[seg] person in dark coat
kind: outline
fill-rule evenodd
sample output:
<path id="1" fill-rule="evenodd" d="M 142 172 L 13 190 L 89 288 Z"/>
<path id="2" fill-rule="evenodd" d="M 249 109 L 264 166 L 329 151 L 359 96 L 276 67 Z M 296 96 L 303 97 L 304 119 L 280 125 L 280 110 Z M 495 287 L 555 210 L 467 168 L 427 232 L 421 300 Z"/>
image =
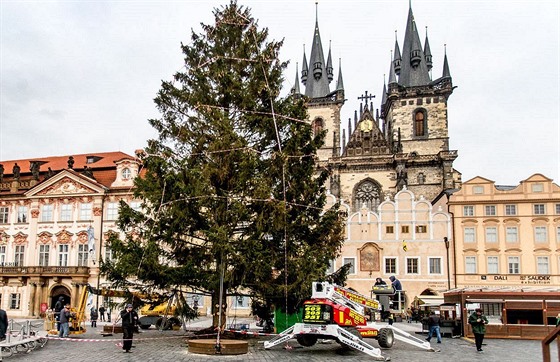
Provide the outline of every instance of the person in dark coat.
<path id="1" fill-rule="evenodd" d="M 6 334 L 8 326 L 8 319 L 6 311 L 2 309 L 0 309 L 0 340 L 4 340 L 6 338 Z"/>
<path id="2" fill-rule="evenodd" d="M 471 324 L 473 333 L 475 338 L 475 344 L 478 352 L 483 352 L 482 348 L 481 348 L 486 330 L 486 326 L 488 323 L 488 319 L 483 313 L 482 308 L 478 308 L 468 317 L 468 323 Z"/>
<path id="3" fill-rule="evenodd" d="M 92 307 L 90 314 L 91 327 L 96 327 L 96 323 L 98 318 L 98 312 L 96 308 L 94 307 Z"/>
<path id="4" fill-rule="evenodd" d="M 120 317 L 122 321 L 123 337 L 123 351 L 126 353 L 131 353 L 130 349 L 132 348 L 132 344 L 134 329 L 138 322 L 138 316 L 137 312 L 133 310 L 132 304 L 127 304 L 126 309 L 120 312 Z"/>
<path id="5" fill-rule="evenodd" d="M 60 319 L 59 317 L 60 324 L 59 337 L 62 338 L 67 338 L 69 335 L 69 323 L 72 315 L 70 309 L 70 305 L 68 302 L 60 312 Z"/>
<path id="6" fill-rule="evenodd" d="M 378 277 L 375 281 L 374 286 L 386 286 L 387 284 L 382 278 Z"/>
<path id="7" fill-rule="evenodd" d="M 105 320 L 105 308 L 103 305 L 99 308 L 100 320 L 102 322 L 106 321 Z"/>
<path id="8" fill-rule="evenodd" d="M 429 328 L 429 331 L 428 338 L 425 339 L 429 342 L 434 334 L 435 334 L 437 338 L 437 343 L 441 343 L 440 322 L 440 316 L 436 315 L 434 311 L 431 311 L 429 316 L 427 320 L 427 324 Z"/>
<path id="9" fill-rule="evenodd" d="M 59 296 L 59 298 L 57 302 L 55 303 L 54 310 L 55 319 L 57 324 L 57 331 L 60 331 L 60 313 L 61 311 L 64 307 L 64 298 L 63 296 Z"/>

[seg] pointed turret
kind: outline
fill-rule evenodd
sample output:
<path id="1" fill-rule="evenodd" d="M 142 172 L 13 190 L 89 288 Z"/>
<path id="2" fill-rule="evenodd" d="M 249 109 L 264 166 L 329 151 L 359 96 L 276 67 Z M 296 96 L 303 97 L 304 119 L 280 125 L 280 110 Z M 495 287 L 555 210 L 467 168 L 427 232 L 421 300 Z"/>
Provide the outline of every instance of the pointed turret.
<path id="1" fill-rule="evenodd" d="M 339 57 L 339 67 L 338 78 L 336 86 L 336 90 L 344 90 L 343 80 L 341 68 L 341 60 Z"/>
<path id="2" fill-rule="evenodd" d="M 331 47 L 331 42 L 329 42 L 329 50 L 328 54 L 326 72 L 327 70 L 327 75 L 329 82 L 330 83 L 333 79 L 333 68 L 332 64 Z"/>
<path id="3" fill-rule="evenodd" d="M 394 70 L 397 76 L 400 74 L 402 58 L 397 38 L 397 31 L 395 31 L 395 46 L 393 62 L 394 64 Z"/>
<path id="4" fill-rule="evenodd" d="M 306 85 L 308 74 L 308 65 L 305 52 L 305 45 L 304 47 L 304 51 L 303 58 L 301 80 L 303 85 Z"/>
<path id="5" fill-rule="evenodd" d="M 444 60 L 443 69 L 442 78 L 451 78 L 448 62 L 446 51 L 446 45 L 443 46 L 445 47 L 444 54 Z"/>
<path id="6" fill-rule="evenodd" d="M 301 94 L 300 89 L 299 82 L 298 67 L 298 63 L 296 63 L 296 72 L 294 85 L 292 89 L 292 94 L 296 95 L 300 95 Z"/>
<path id="7" fill-rule="evenodd" d="M 396 76 L 394 68 L 394 62 L 391 62 L 389 74 L 389 79 L 388 83 L 389 87 L 393 84 L 396 84 L 397 82 Z M 392 59 L 392 56 L 391 57 Z"/>
<path id="8" fill-rule="evenodd" d="M 402 54 L 401 70 L 399 77 L 399 84 L 406 87 L 420 86 L 429 84 L 430 80 L 429 73 L 416 25 L 411 6 L 409 8 L 406 31 L 403 45 Z"/>
<path id="9" fill-rule="evenodd" d="M 384 106 L 387 100 L 387 89 L 386 85 L 385 74 L 384 75 L 384 83 L 382 93 L 381 107 L 385 107 Z"/>
<path id="10" fill-rule="evenodd" d="M 312 73 L 312 77 L 308 77 L 306 85 L 305 95 L 311 98 L 320 98 L 325 96 L 330 93 L 329 84 L 329 79 L 327 73 L 327 65 L 325 61 L 318 23 L 318 17 L 317 15 L 315 26 L 313 41 L 309 61 L 309 68 Z"/>
<path id="11" fill-rule="evenodd" d="M 432 60 L 432 56 L 429 44 L 427 28 L 427 25 L 426 28 L 426 34 L 424 46 L 424 54 L 427 67 L 429 71 L 431 70 L 433 65 Z"/>

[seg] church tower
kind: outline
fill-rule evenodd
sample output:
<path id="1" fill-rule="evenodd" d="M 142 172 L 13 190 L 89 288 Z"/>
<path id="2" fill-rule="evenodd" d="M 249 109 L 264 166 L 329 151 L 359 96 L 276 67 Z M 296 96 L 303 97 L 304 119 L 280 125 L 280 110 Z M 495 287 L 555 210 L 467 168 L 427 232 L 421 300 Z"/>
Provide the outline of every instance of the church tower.
<path id="1" fill-rule="evenodd" d="M 304 49 L 301 77 L 301 81 L 305 88 L 304 94 L 308 99 L 308 113 L 310 122 L 315 134 L 326 130 L 325 143 L 318 151 L 319 162 L 322 166 L 326 165 L 327 161 L 333 157 L 339 156 L 340 150 L 340 111 L 345 101 L 341 67 L 339 62 L 338 79 L 334 90 L 330 91 L 330 84 L 334 78 L 331 50 L 330 45 L 327 59 L 325 62 L 324 52 L 319 31 L 318 18 L 317 12 L 309 63 Z M 298 77 L 296 73 L 296 84 L 292 90 L 295 93 L 299 93 Z"/>
<path id="2" fill-rule="evenodd" d="M 457 152 L 449 149 L 447 100 L 454 90 L 446 53 L 443 60 L 443 75 L 435 80 L 431 80 L 432 58 L 427 32 L 423 48 L 411 6 L 409 9 L 402 51 L 396 39 L 394 55 L 390 66 L 388 88 L 384 90 L 381 108 L 381 117 L 384 122 L 387 141 L 391 142 L 397 168 L 397 189 L 406 184 L 413 192 L 431 198 L 443 190 L 458 187 L 459 175 L 453 168 L 453 162 L 457 156 Z"/>

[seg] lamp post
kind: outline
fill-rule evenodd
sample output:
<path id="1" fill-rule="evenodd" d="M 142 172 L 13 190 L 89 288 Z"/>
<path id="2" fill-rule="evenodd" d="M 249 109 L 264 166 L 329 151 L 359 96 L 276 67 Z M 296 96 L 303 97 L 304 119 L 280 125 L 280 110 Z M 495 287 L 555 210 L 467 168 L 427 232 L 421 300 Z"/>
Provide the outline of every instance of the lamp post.
<path id="1" fill-rule="evenodd" d="M 447 237 L 444 237 L 443 240 L 445 244 L 446 249 L 447 265 L 447 274 L 448 290 L 450 290 L 450 274 L 449 255 L 449 251 L 450 243 Z"/>

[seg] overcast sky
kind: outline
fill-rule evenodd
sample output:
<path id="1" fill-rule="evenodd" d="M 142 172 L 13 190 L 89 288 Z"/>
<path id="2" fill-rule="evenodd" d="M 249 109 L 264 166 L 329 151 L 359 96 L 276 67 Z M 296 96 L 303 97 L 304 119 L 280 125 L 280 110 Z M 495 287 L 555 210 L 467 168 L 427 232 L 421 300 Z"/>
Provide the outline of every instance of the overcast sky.
<path id="1" fill-rule="evenodd" d="M 146 146 L 146 140 L 157 136 L 146 120 L 158 116 L 153 100 L 163 80 L 169 80 L 184 63 L 179 43 L 190 44 L 190 29 L 201 32 L 200 23 L 212 23 L 212 9 L 229 1 L 0 1 L 1 18 L 0 51 L 1 100 L 0 119 L 0 160 L 6 160 L 113 151 L 131 153 Z M 541 173 L 560 184 L 559 59 L 559 38 L 560 26 L 558 1 L 538 0 L 512 1 L 504 0 L 412 0 L 412 7 L 423 43 L 427 26 L 434 64 L 433 80 L 441 76 L 445 43 L 455 90 L 449 100 L 450 148 L 460 151 L 454 165 L 465 181 L 479 175 L 503 184 L 513 185 L 535 173 Z M 342 58 L 342 70 L 347 101 L 341 115 L 344 126 L 360 104 L 355 98 L 367 91 L 376 95 L 374 106 L 378 109 L 385 75 L 389 71 L 390 51 L 394 48 L 395 30 L 402 50 L 409 0 L 374 1 L 320 0 L 318 9 L 319 25 L 325 53 L 331 41 L 336 80 L 338 73 L 338 59 Z M 249 6 L 260 27 L 269 27 L 271 40 L 285 39 L 280 58 L 291 61 L 286 73 L 286 93 L 294 84 L 296 61 L 301 67 L 303 45 L 309 58 L 316 12 L 314 0 L 277 0 L 243 1 L 238 4 Z"/>

